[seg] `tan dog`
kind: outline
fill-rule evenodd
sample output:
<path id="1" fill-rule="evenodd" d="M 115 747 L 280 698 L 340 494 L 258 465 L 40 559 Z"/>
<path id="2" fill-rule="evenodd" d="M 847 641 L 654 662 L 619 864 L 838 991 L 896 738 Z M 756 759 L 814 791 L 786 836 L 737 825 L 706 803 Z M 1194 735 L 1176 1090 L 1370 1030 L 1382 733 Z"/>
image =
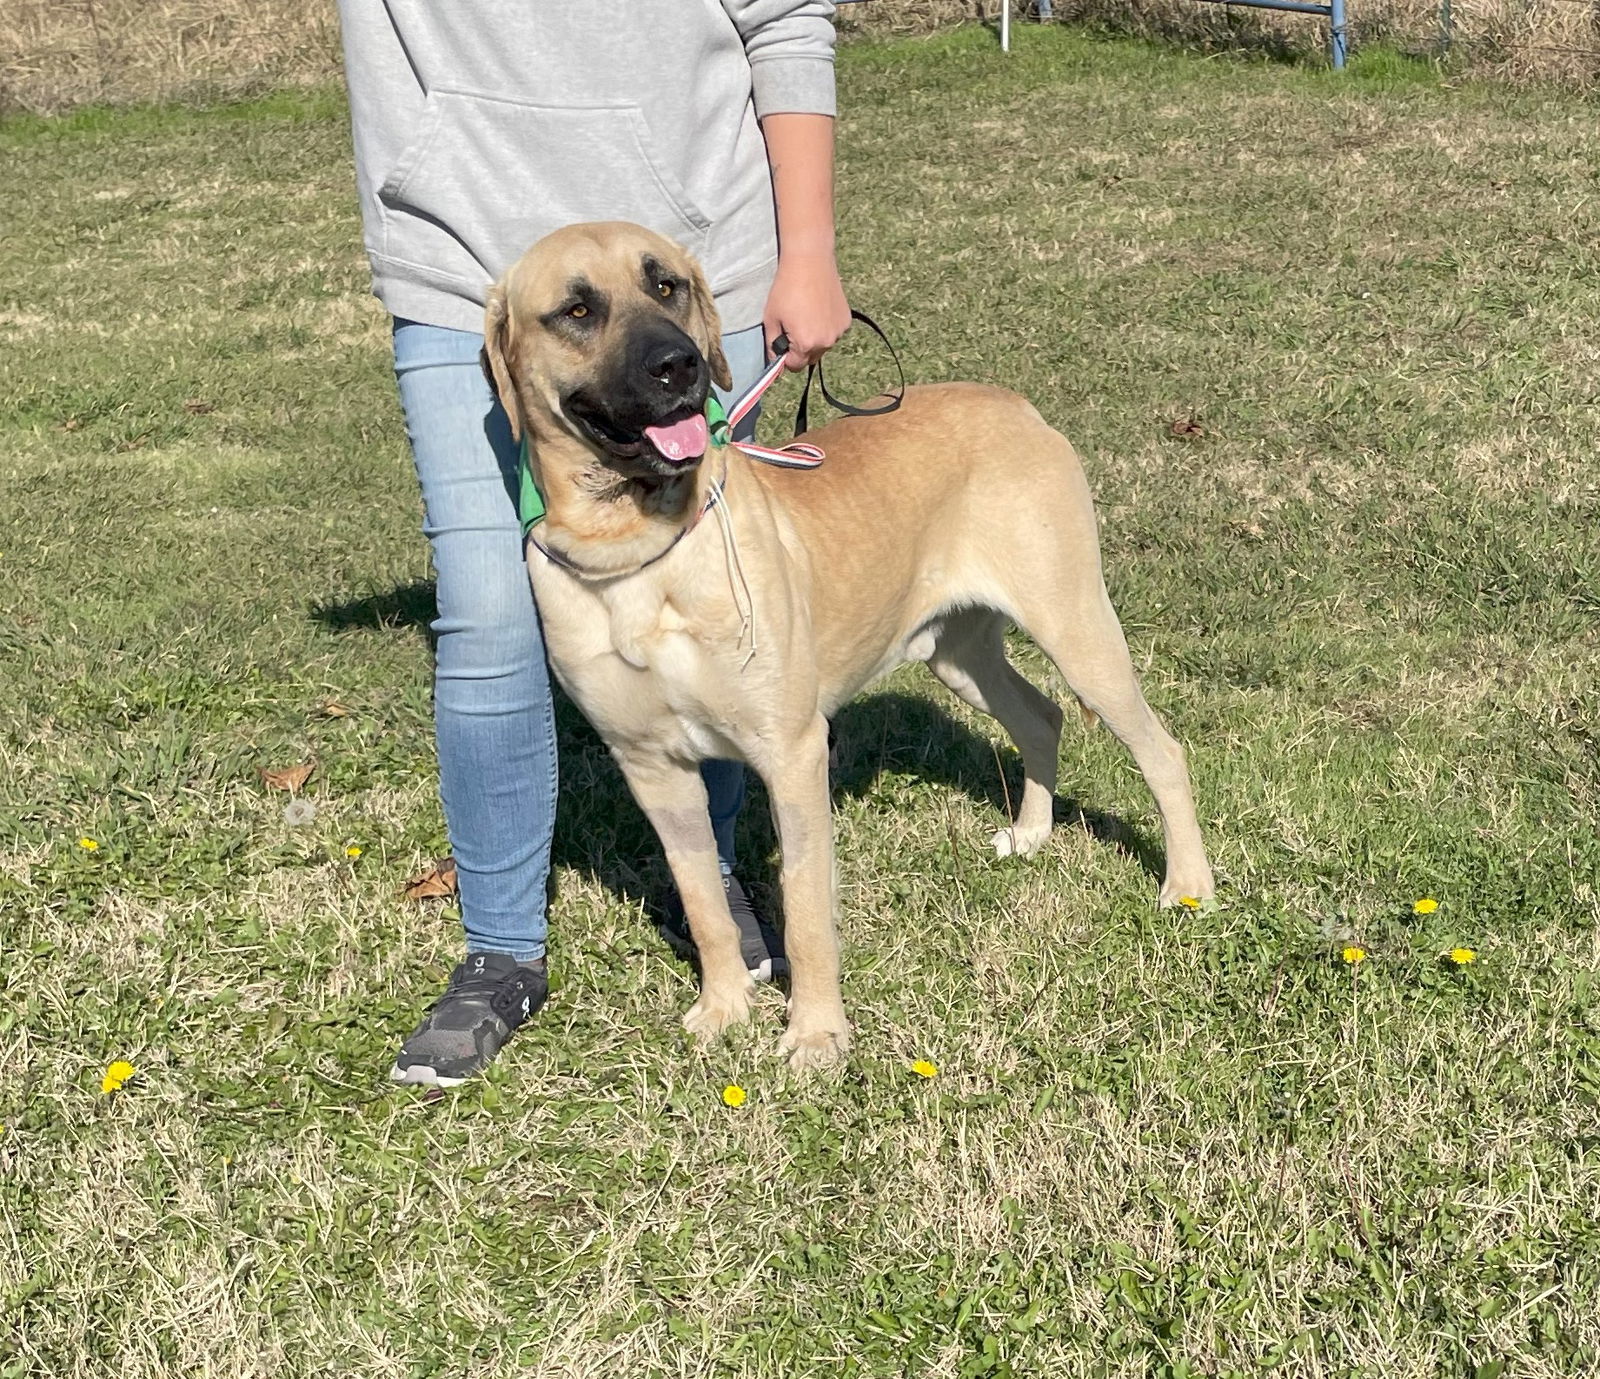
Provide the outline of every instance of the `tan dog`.
<path id="1" fill-rule="evenodd" d="M 916 659 L 967 703 L 996 717 L 1020 747 L 1026 778 L 1016 822 L 993 837 L 999 854 L 1037 852 L 1050 834 L 1062 712 L 1007 663 L 1002 634 L 1014 621 L 1046 651 L 1086 710 L 1104 720 L 1137 760 L 1162 814 L 1168 863 L 1160 903 L 1210 895 L 1214 885 L 1197 825 L 1183 752 L 1146 705 L 1103 583 L 1092 500 L 1074 449 L 1020 396 L 968 383 L 910 388 L 897 412 L 839 421 L 811 435 L 828 459 L 815 473 L 765 467 L 723 446 L 693 455 L 709 379 L 729 384 L 715 308 L 700 269 L 680 247 L 635 225 L 608 223 L 573 226 L 539 241 L 490 293 L 485 326 L 487 363 L 516 435 L 529 437 L 532 467 L 549 511 L 527 553 L 549 655 L 558 679 L 606 741 L 662 842 L 699 951 L 703 987 L 684 1024 L 707 1037 L 747 1017 L 751 984 L 724 896 L 698 763 L 711 756 L 745 760 L 766 781 L 781 846 L 786 943 L 792 974 L 785 1050 L 796 1067 L 837 1060 L 850 1039 L 839 983 L 828 771 L 828 717 L 873 679 Z"/>

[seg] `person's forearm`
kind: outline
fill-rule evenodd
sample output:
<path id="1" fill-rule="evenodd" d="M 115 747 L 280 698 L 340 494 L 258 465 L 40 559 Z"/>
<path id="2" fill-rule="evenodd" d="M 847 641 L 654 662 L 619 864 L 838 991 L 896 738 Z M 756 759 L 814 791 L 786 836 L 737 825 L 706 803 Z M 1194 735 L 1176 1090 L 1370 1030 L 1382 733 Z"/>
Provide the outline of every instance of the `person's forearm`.
<path id="1" fill-rule="evenodd" d="M 786 366 L 797 370 L 815 362 L 850 328 L 850 310 L 836 267 L 833 201 L 833 118 L 813 113 L 775 113 L 762 119 L 772 176 L 778 226 L 778 262 L 762 321 L 769 344 L 786 335 L 789 345 Z"/>
<path id="2" fill-rule="evenodd" d="M 835 242 L 833 190 L 834 150 L 834 120 L 831 116 L 803 113 L 776 113 L 761 121 L 772 175 L 778 227 L 779 258 L 804 257 L 834 258 Z"/>

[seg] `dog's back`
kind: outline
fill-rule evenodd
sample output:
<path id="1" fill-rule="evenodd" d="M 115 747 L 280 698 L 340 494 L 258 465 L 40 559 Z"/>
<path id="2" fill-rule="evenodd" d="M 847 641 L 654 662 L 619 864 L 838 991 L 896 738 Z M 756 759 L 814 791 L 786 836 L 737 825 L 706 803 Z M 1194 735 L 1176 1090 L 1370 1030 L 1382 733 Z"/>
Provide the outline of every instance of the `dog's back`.
<path id="1" fill-rule="evenodd" d="M 879 416 L 844 418 L 806 436 L 828 454 L 820 470 L 799 472 L 752 465 L 752 476 L 793 528 L 790 550 L 809 576 L 809 601 L 825 701 L 837 705 L 902 658 L 901 651 L 929 620 L 952 609 L 987 607 L 1023 622 L 1022 610 L 1039 598 L 1073 602 L 1102 595 L 1096 523 L 1088 487 L 1073 447 L 1020 395 L 988 385 L 953 383 L 909 387 L 900 410 Z"/>

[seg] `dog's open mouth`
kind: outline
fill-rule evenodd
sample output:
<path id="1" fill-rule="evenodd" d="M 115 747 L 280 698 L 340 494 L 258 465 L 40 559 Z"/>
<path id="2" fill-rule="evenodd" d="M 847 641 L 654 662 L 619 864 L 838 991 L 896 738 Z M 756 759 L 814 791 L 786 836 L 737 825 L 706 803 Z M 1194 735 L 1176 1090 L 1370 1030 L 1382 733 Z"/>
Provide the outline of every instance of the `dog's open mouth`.
<path id="1" fill-rule="evenodd" d="M 647 425 L 637 432 L 626 430 L 602 409 L 581 396 L 569 399 L 565 409 L 591 441 L 616 458 L 642 461 L 649 468 L 668 473 L 688 468 L 702 459 L 710 443 L 708 423 L 702 412 L 685 410 L 674 418 Z"/>
<path id="2" fill-rule="evenodd" d="M 644 437 L 655 449 L 660 456 L 670 462 L 682 464 L 703 458 L 709 444 L 709 427 L 704 413 L 695 412 L 672 422 L 648 426 L 644 430 Z"/>

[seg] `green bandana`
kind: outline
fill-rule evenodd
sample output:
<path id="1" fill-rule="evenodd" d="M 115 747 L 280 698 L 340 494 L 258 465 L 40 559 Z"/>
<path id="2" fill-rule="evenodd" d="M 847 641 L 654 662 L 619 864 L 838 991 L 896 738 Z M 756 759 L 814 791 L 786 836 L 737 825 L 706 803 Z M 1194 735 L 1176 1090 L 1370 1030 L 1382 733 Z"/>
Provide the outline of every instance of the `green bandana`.
<path id="1" fill-rule="evenodd" d="M 546 515 L 546 506 L 532 475 L 528 438 L 523 436 L 520 453 L 518 511 L 524 538 Z M 708 394 L 704 410 L 707 418 L 709 435 L 712 445 L 717 448 L 725 447 L 730 441 L 730 429 L 725 412 L 715 395 Z"/>
<path id="2" fill-rule="evenodd" d="M 532 476 L 528 441 L 525 435 L 521 443 L 518 510 L 523 534 L 526 539 L 531 531 L 546 515 L 546 506 Z"/>
<path id="3" fill-rule="evenodd" d="M 708 394 L 704 411 L 707 418 L 710 438 L 712 445 L 718 448 L 726 446 L 730 440 L 730 429 L 726 414 L 720 403 L 714 394 Z"/>

